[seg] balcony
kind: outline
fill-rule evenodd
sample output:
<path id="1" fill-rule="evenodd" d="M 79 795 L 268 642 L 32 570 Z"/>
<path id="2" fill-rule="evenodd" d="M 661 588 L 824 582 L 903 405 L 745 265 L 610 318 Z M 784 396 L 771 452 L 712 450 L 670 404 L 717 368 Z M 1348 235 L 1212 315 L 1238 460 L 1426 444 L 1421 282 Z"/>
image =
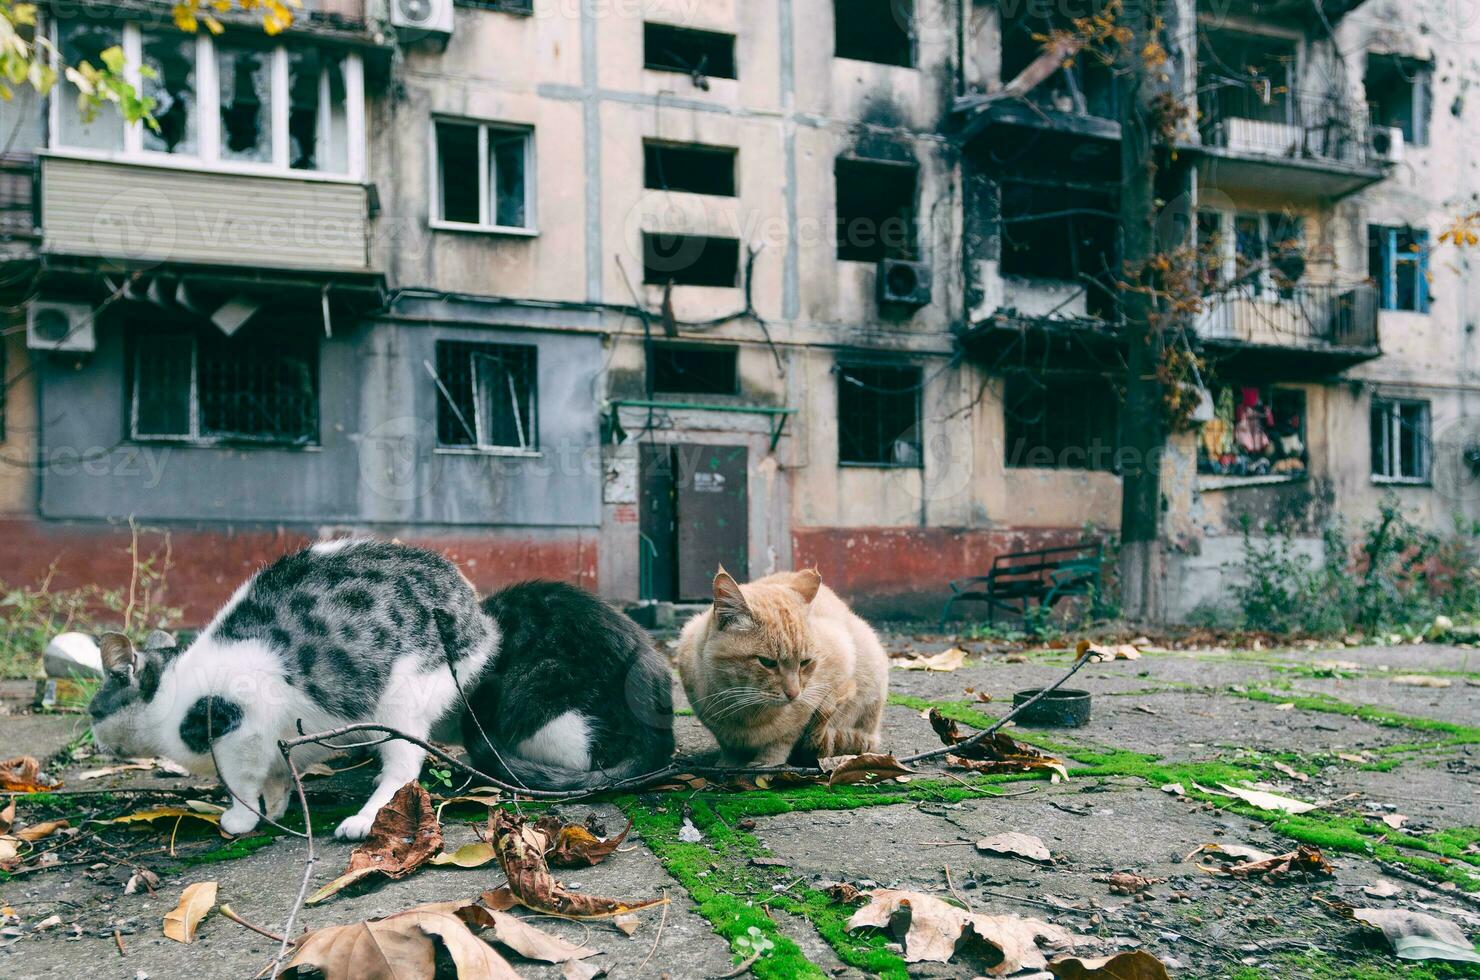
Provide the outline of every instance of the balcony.
<path id="1" fill-rule="evenodd" d="M 1228 376 L 1289 379 L 1325 377 L 1380 355 L 1377 290 L 1369 284 L 1345 285 L 1298 285 L 1284 288 L 1246 286 L 1234 294 L 1219 299 L 1198 317 L 1197 333 L 1204 348 L 1215 354 L 1221 372 Z"/>
<path id="2" fill-rule="evenodd" d="M 1340 199 L 1385 178 L 1387 165 L 1374 150 L 1367 106 L 1355 106 L 1338 99 L 1275 92 L 1246 86 L 1217 88 L 1202 95 L 1199 106 L 1201 145 L 1199 176 L 1203 187 L 1253 191 L 1278 185 L 1285 194 L 1297 197 Z"/>
<path id="3" fill-rule="evenodd" d="M 12 154 L 0 155 L 0 260 L 27 257 L 33 250 L 38 234 L 36 215 L 36 159 L 30 154 Z"/>

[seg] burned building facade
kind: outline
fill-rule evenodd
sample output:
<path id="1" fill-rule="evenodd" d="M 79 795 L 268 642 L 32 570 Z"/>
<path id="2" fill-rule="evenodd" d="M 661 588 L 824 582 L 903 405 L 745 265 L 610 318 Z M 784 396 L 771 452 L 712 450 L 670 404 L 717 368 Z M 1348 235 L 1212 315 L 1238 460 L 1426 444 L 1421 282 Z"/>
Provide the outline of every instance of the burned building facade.
<path id="1" fill-rule="evenodd" d="M 5 348 L 4 578 L 94 581 L 126 570 L 132 540 L 170 544 L 172 600 L 200 619 L 262 558 L 324 534 L 365 531 L 446 548 L 482 588 L 534 575 L 571 580 L 624 603 L 702 600 L 718 563 L 741 577 L 807 564 L 871 612 L 932 616 L 950 578 L 983 573 L 996 554 L 1113 533 L 1119 517 L 1117 259 L 1118 78 L 1091 57 L 1042 65 L 1043 38 L 1081 14 L 1076 5 L 949 0 L 665 0 L 604 4 L 532 0 L 320 0 L 271 39 L 251 19 L 227 17 L 224 34 L 183 35 L 155 3 L 68 4 L 45 19 L 62 57 L 83 60 L 119 44 L 154 104 L 153 126 L 79 113 L 68 90 L 5 105 L 4 244 L 13 320 Z M 1223 285 L 1192 332 L 1211 367 L 1206 422 L 1173 440 L 1164 486 L 1172 617 L 1218 586 L 1242 514 L 1297 513 L 1311 536 L 1324 514 L 1364 511 L 1391 488 L 1435 526 L 1476 508 L 1443 469 L 1464 456 L 1471 369 L 1468 255 L 1438 242 L 1447 221 L 1474 208 L 1475 179 L 1462 142 L 1471 66 L 1452 4 L 1202 4 L 1172 3 L 1174 90 L 1195 109 L 1167 182 L 1168 213 Z"/>

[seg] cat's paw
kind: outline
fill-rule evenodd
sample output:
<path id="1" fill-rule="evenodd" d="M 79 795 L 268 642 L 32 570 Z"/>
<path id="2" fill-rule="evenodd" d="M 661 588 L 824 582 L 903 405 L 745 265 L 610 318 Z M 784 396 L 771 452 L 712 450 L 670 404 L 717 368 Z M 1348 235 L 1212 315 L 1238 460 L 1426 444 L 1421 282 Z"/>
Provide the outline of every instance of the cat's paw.
<path id="1" fill-rule="evenodd" d="M 222 830 L 234 836 L 242 835 L 250 832 L 256 828 L 259 820 L 258 815 L 245 807 L 234 806 L 221 815 L 219 825 Z"/>
<path id="2" fill-rule="evenodd" d="M 335 831 L 334 836 L 339 839 L 356 841 L 364 839 L 368 835 L 375 818 L 358 814 L 347 818 L 339 824 Z"/>
<path id="3" fill-rule="evenodd" d="M 281 786 L 269 786 L 264 789 L 265 814 L 268 819 L 276 821 L 282 819 L 288 808 L 290 800 L 288 788 L 285 784 Z"/>

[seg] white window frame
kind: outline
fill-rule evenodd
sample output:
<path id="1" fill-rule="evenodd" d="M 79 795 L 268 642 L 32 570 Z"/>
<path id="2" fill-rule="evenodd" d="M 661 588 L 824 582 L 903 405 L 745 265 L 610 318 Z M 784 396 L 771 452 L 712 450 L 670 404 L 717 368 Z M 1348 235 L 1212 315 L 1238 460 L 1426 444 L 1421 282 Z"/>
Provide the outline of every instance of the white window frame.
<path id="1" fill-rule="evenodd" d="M 125 125 L 122 149 L 105 150 L 59 144 L 62 100 L 75 98 L 76 93 L 65 79 L 60 79 L 49 99 L 49 122 L 48 155 L 63 157 L 131 163 L 184 170 L 281 177 L 339 183 L 364 183 L 366 175 L 364 77 L 362 60 L 357 53 L 344 52 L 343 61 L 346 100 L 347 170 L 343 173 L 290 168 L 289 163 L 289 80 L 288 47 L 282 44 L 264 47 L 271 55 L 272 103 L 272 162 L 229 161 L 220 158 L 219 78 L 214 37 L 204 30 L 196 35 L 195 100 L 197 153 L 191 156 L 144 149 L 142 121 Z M 141 82 L 143 28 L 134 22 L 120 24 L 125 60 L 125 77 L 137 89 Z M 59 52 L 60 21 L 53 19 L 49 29 L 54 52 Z M 327 111 L 326 98 L 320 98 L 320 113 Z M 321 94 L 327 80 L 321 75 Z"/>
<path id="2" fill-rule="evenodd" d="M 535 175 L 535 131 L 531 125 L 510 122 L 439 115 L 434 115 L 428 131 L 430 170 L 429 226 L 434 229 L 514 236 L 533 237 L 539 235 Z M 447 220 L 441 216 L 442 198 L 442 172 L 437 134 L 438 123 L 478 127 L 479 221 L 475 223 Z M 523 136 L 524 143 L 525 226 L 499 225 L 493 221 L 496 197 L 490 169 L 489 132 Z"/>
<path id="3" fill-rule="evenodd" d="M 1431 453 L 1428 446 L 1432 431 L 1432 404 L 1423 399 L 1375 396 L 1371 407 L 1374 411 L 1380 406 L 1386 409 L 1382 426 L 1383 456 L 1389 473 L 1372 473 L 1372 483 L 1427 486 L 1430 482 Z M 1415 440 L 1419 464 L 1417 477 L 1401 475 L 1403 461 L 1400 457 L 1402 417 L 1401 411 L 1403 406 L 1422 405 L 1423 428 Z"/>
<path id="4" fill-rule="evenodd" d="M 1249 285 L 1257 285 L 1259 292 L 1240 295 L 1244 299 L 1263 299 L 1277 302 L 1281 300 L 1276 279 L 1269 265 L 1269 251 L 1272 244 L 1275 220 L 1284 216 L 1270 211 L 1235 211 L 1203 208 L 1202 213 L 1216 216 L 1218 220 L 1218 255 L 1223 283 L 1233 282 L 1238 274 L 1238 253 L 1237 222 L 1239 218 L 1256 218 L 1259 224 L 1260 234 L 1265 247 L 1265 267 L 1260 270 L 1256 279 L 1249 280 Z M 1297 214 L 1292 217 L 1299 223 L 1304 242 L 1306 214 Z"/>

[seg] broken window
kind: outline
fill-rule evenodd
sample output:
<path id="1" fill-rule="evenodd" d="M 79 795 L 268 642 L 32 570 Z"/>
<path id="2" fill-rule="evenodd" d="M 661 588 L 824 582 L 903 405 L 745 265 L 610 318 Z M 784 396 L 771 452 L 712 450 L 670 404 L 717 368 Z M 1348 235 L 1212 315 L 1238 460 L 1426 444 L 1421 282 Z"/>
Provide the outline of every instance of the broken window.
<path id="1" fill-rule="evenodd" d="M 998 4 L 1001 18 L 1001 81 L 1006 86 L 1046 54 L 1044 39 L 1057 31 L 1073 33 L 1076 29 L 1075 19 L 1104 11 L 1105 0 L 1088 0 L 1077 4 L 1021 3 Z M 1114 68 L 1092 54 L 1065 59 L 1047 78 L 1027 91 L 1023 97 L 1042 108 L 1084 114 L 1102 118 L 1116 118 L 1119 88 Z"/>
<path id="2" fill-rule="evenodd" d="M 1119 444 L 1119 397 L 1106 378 L 1095 375 L 1053 376 L 1014 373 L 1007 378 L 1004 403 L 1005 466 L 1016 468 L 1043 468 L 1112 471 L 1118 467 L 1117 451 Z"/>
<path id="3" fill-rule="evenodd" d="M 1409 228 L 1370 226 L 1369 231 L 1369 274 L 1378 287 L 1381 309 L 1420 312 L 1427 312 L 1429 306 L 1428 271 L 1428 232 Z"/>
<path id="4" fill-rule="evenodd" d="M 216 45 L 216 61 L 219 86 L 220 156 L 222 160 L 267 163 L 273 162 L 272 109 L 272 52 L 264 49 Z"/>
<path id="5" fill-rule="evenodd" d="M 1216 388 L 1211 394 L 1214 405 L 1214 417 L 1200 426 L 1198 437 L 1198 472 L 1207 475 L 1240 477 L 1303 476 L 1307 471 L 1305 394 L 1302 390 L 1229 384 Z"/>
<path id="6" fill-rule="evenodd" d="M 1117 207 L 1114 192 L 1049 183 L 1003 181 L 1001 201 L 1002 242 L 1000 265 L 1003 275 L 1070 282 L 1087 289 L 1087 311 L 1093 316 L 1110 317 L 1115 307 Z"/>
<path id="7" fill-rule="evenodd" d="M 170 440 L 207 443 L 236 442 L 307 444 L 317 441 L 318 425 L 317 342 L 312 327 L 269 335 L 246 328 L 228 337 L 212 326 L 172 328 L 135 324 L 129 332 L 132 354 L 130 361 L 131 437 L 140 440 Z"/>
<path id="8" fill-rule="evenodd" d="M 145 125 L 142 130 L 143 149 L 162 153 L 194 155 L 198 153 L 196 82 L 195 76 L 197 45 L 195 37 L 176 32 L 168 34 L 143 34 L 141 44 L 143 64 L 148 70 L 142 79 L 142 95 L 156 100 L 152 113 L 159 130 Z"/>
<path id="9" fill-rule="evenodd" d="M 707 77 L 737 79 L 735 56 L 735 37 L 731 34 L 683 28 L 665 24 L 647 22 L 644 26 L 644 67 L 651 70 L 691 74 L 698 83 Z"/>
<path id="10" fill-rule="evenodd" d="M 1374 398 L 1371 405 L 1371 444 L 1372 474 L 1375 480 L 1389 482 L 1426 482 L 1429 474 L 1430 406 L 1428 401 Z"/>
<path id="11" fill-rule="evenodd" d="M 738 393 L 738 348 L 731 345 L 659 343 L 652 345 L 648 359 L 649 376 L 654 392 L 720 395 L 734 395 Z"/>
<path id="12" fill-rule="evenodd" d="M 839 363 L 838 368 L 838 457 L 840 465 L 922 468 L 921 409 L 922 370 L 917 367 L 903 367 L 861 363 Z"/>
<path id="13" fill-rule="evenodd" d="M 695 235 L 643 232 L 642 237 L 643 245 L 644 283 L 660 285 L 669 284 L 735 288 L 738 280 L 740 247 L 738 239 Z"/>
<path id="14" fill-rule="evenodd" d="M 674 144 L 654 141 L 644 141 L 645 187 L 654 190 L 677 191 L 708 195 L 732 197 L 736 194 L 735 168 L 737 152 L 732 148 Z"/>
<path id="15" fill-rule="evenodd" d="M 437 188 L 435 220 L 451 224 L 462 224 L 493 229 L 527 229 L 532 227 L 530 186 L 527 178 L 533 137 L 527 128 L 440 120 L 435 123 Z"/>
<path id="16" fill-rule="evenodd" d="M 347 92 L 343 57 L 313 48 L 294 48 L 288 50 L 289 86 L 288 152 L 290 168 L 337 173 L 348 173 L 348 123 Z"/>
<path id="17" fill-rule="evenodd" d="M 122 150 L 124 141 L 124 121 L 120 112 L 108 105 L 87 120 L 77 103 L 78 92 L 70 81 L 60 81 L 56 95 L 58 118 L 57 142 L 61 146 L 94 150 Z M 58 27 L 60 61 L 67 66 L 76 66 L 85 62 L 97 69 L 103 67 L 102 51 L 123 44 L 123 28 L 116 25 L 83 21 L 62 21 Z"/>
<path id="18" fill-rule="evenodd" d="M 835 161 L 835 174 L 837 205 L 837 258 L 842 260 L 875 262 L 885 258 L 909 259 L 915 256 L 917 167 L 911 164 L 840 158 Z"/>
<path id="19" fill-rule="evenodd" d="M 1296 123 L 1295 76 L 1297 45 L 1293 39 L 1223 30 L 1206 30 L 1199 33 L 1199 91 L 1202 95 L 1203 123 L 1208 126 L 1225 126 L 1230 119 L 1255 120 L 1276 123 Z M 1226 145 L 1256 139 L 1262 142 L 1287 139 L 1281 130 L 1266 131 L 1246 128 L 1235 134 L 1224 129 L 1219 145 Z M 1271 145 L 1263 148 L 1272 152 L 1282 148 Z"/>
<path id="20" fill-rule="evenodd" d="M 538 450 L 537 403 L 537 348 L 533 346 L 455 341 L 439 341 L 436 346 L 437 427 L 439 445 L 490 450 L 509 449 L 530 452 Z"/>
<path id="21" fill-rule="evenodd" d="M 1432 64 L 1414 59 L 1390 54 L 1368 54 L 1364 81 L 1367 99 L 1372 108 L 1372 118 L 1375 125 L 1401 130 L 1406 145 L 1425 146 L 1429 141 L 1428 131 L 1432 94 Z"/>
<path id="22" fill-rule="evenodd" d="M 913 30 L 914 0 L 834 0 L 835 57 L 913 68 L 914 60 Z"/>

